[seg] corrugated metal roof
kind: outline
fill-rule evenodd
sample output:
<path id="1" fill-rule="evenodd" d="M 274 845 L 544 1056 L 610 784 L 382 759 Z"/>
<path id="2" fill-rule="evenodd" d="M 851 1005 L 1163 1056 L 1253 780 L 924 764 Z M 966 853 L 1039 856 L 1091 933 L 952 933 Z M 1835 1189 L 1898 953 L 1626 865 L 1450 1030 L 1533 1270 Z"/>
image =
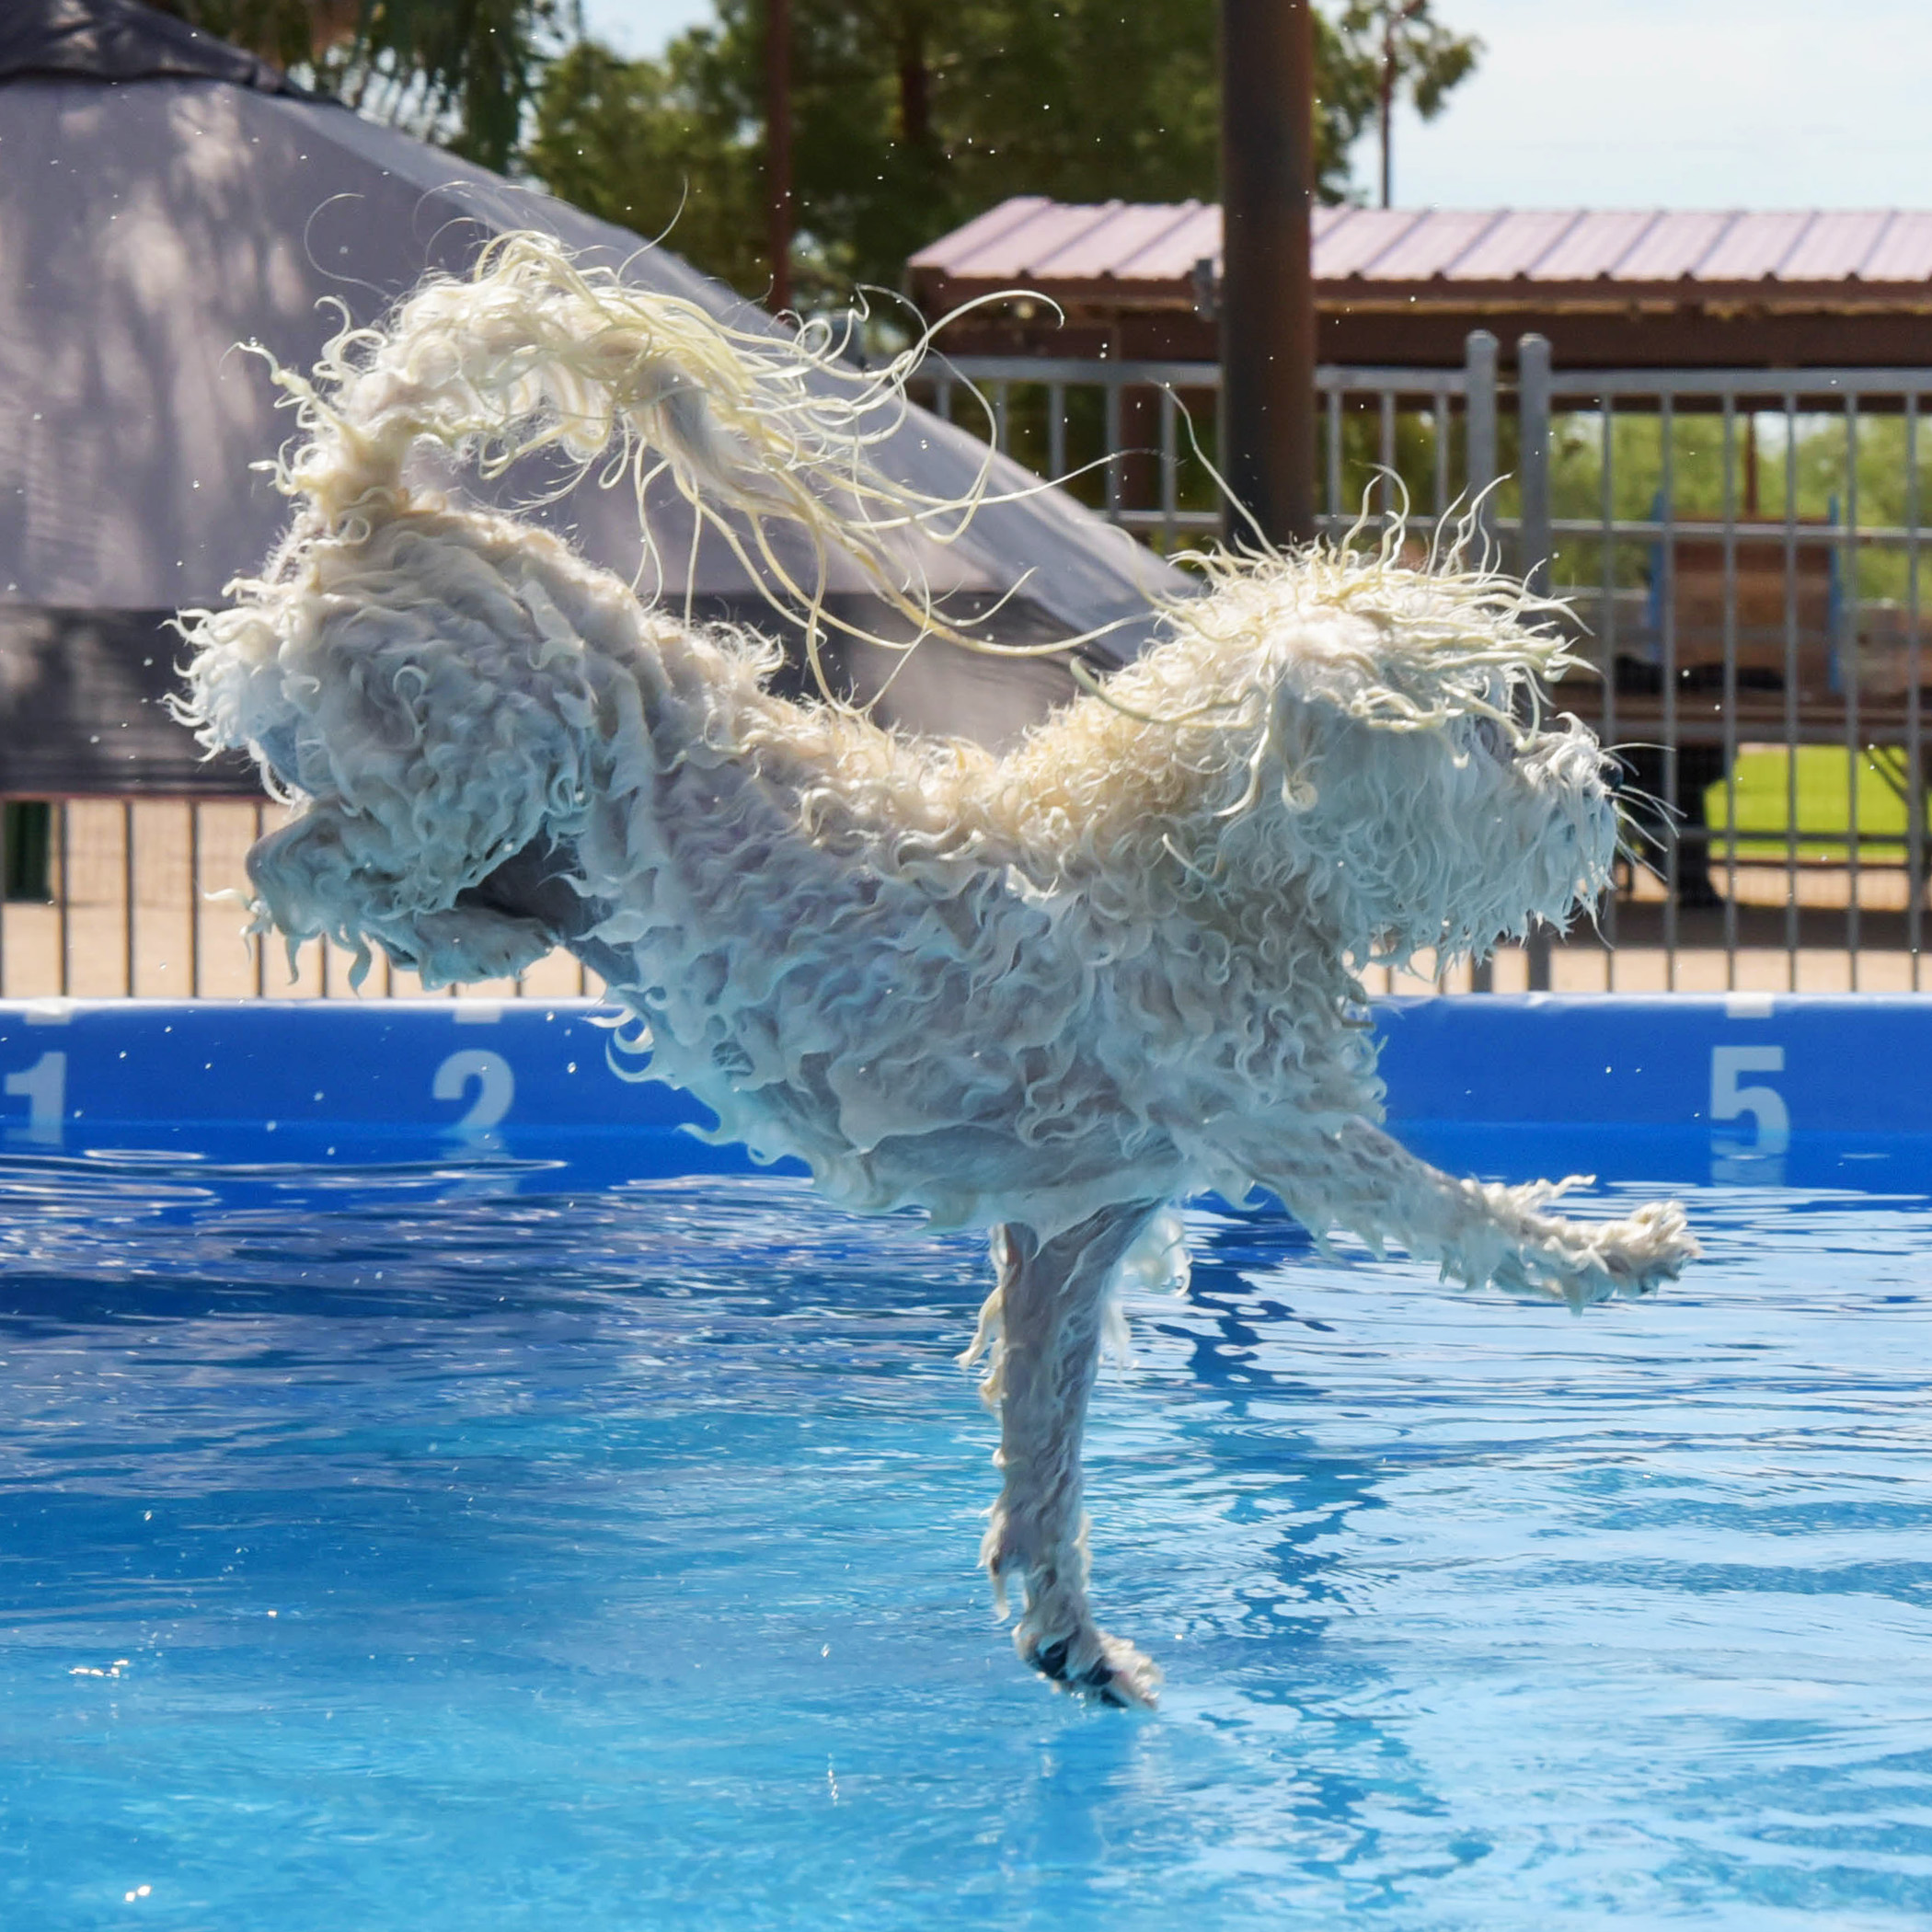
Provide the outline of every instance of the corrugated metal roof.
<path id="1" fill-rule="evenodd" d="M 1708 258 L 1736 217 L 1718 212 L 1674 211 L 1657 213 L 1621 256 L 1606 259 L 1576 279 L 1586 279 L 1592 274 L 1618 281 L 1650 282 L 1696 279 L 1698 265 Z"/>
<path id="2" fill-rule="evenodd" d="M 1818 224 L 1818 216 L 1794 212 L 1754 212 L 1736 216 L 1721 231 L 1708 251 L 1691 270 L 1701 280 L 1731 282 L 1783 278 L 1784 266 L 1808 232 Z"/>
<path id="3" fill-rule="evenodd" d="M 1660 217 L 1655 211 L 1605 210 L 1586 212 L 1578 216 L 1571 226 L 1531 266 L 1541 278 L 1562 282 L 1594 280 L 1603 274 L 1603 262 L 1622 259 Z"/>
<path id="4" fill-rule="evenodd" d="M 1901 212 L 1890 217 L 1867 259 L 1855 271 L 1861 280 L 1880 282 L 1906 282 L 1932 279 L 1932 212 Z"/>
<path id="5" fill-rule="evenodd" d="M 1420 212 L 1392 211 L 1367 224 L 1355 218 L 1362 211 L 1341 209 L 1321 211 L 1330 218 L 1325 225 L 1317 219 L 1315 230 L 1316 256 L 1324 264 L 1321 272 L 1333 279 L 1362 273 L 1369 263 L 1427 217 Z M 1218 264 L 1218 228 L 1214 253 Z"/>
<path id="6" fill-rule="evenodd" d="M 1071 223 L 1045 214 L 1037 217 L 1027 238 L 1042 273 L 1083 280 L 1106 275 L 1139 279 L 1150 272 L 1160 277 L 1166 263 L 1187 256 L 1189 247 L 1180 238 L 1193 230 L 1198 208 L 1190 206 L 1110 204 L 1095 222 Z M 1198 256 L 1208 236 L 1192 245 Z M 1218 246 L 1218 223 L 1212 239 Z M 1041 253 L 1042 244 L 1050 242 L 1048 252 Z"/>
<path id="7" fill-rule="evenodd" d="M 1048 198 L 1034 196 L 1013 197 L 975 217 L 945 237 L 940 246 L 966 257 L 989 249 L 1017 235 L 1037 213 L 1055 206 Z"/>
<path id="8" fill-rule="evenodd" d="M 1582 218 L 1574 211 L 1546 211 L 1498 217 L 1479 241 L 1463 254 L 1456 263 L 1457 274 L 1479 280 L 1505 280 L 1526 274 L 1547 257 Z"/>
<path id="9" fill-rule="evenodd" d="M 1461 260 L 1485 240 L 1495 246 L 1499 230 L 1510 218 L 1497 212 L 1453 211 L 1431 212 L 1366 263 L 1359 272 L 1364 280 L 1409 282 L 1458 274 Z"/>
<path id="10" fill-rule="evenodd" d="M 1921 283 L 1932 279 L 1932 211 L 1425 211 L 1341 208 L 1318 210 L 1315 224 L 1315 272 L 1318 282 L 1579 282 L 1823 283 Z M 1073 205 L 1023 196 L 1009 201 L 918 252 L 910 267 L 953 280 L 1003 283 L 1112 281 L 1126 283 L 1185 283 L 1197 260 L 1220 257 L 1220 209 L 1202 203 Z"/>
<path id="11" fill-rule="evenodd" d="M 1836 281 L 1866 273 L 1892 226 L 1915 217 L 1876 211 L 1840 214 L 1829 222 L 1812 222 L 1786 258 L 1781 271 L 1782 279 L 1797 282 Z M 1922 251 L 1917 273 L 1905 279 L 1924 279 L 1928 268 Z"/>

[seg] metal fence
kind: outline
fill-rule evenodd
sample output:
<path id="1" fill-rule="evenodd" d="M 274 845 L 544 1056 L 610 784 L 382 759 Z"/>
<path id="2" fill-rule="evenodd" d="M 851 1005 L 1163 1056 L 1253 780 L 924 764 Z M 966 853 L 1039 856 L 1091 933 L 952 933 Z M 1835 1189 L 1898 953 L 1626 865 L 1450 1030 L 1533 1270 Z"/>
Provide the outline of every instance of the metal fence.
<path id="1" fill-rule="evenodd" d="M 1126 362 L 1013 356 L 949 358 L 913 388 L 937 414 L 974 431 L 1044 475 L 1058 478 L 1112 522 L 1166 548 L 1222 530 L 1222 502 L 1213 471 L 1221 374 L 1217 364 L 1178 362 Z M 1487 450 L 1486 479 L 1494 473 L 1497 386 L 1495 339 L 1472 338 L 1472 367 L 1465 370 L 1319 369 L 1316 379 L 1324 424 L 1325 529 L 1337 535 L 1354 523 L 1363 504 L 1347 493 L 1364 458 L 1397 475 L 1417 430 L 1427 445 L 1426 479 L 1411 499 L 1412 522 L 1422 531 L 1459 496 Z M 1358 427 L 1372 409 L 1374 429 L 1365 435 Z"/>
<path id="2" fill-rule="evenodd" d="M 1926 849 L 1919 574 L 1925 484 L 1919 420 L 1932 370 L 1561 372 L 1542 337 L 1523 336 L 1506 370 L 1495 336 L 1477 331 L 1459 370 L 1319 370 L 1322 528 L 1338 536 L 1367 512 L 1375 525 L 1404 499 L 1419 549 L 1443 517 L 1481 499 L 1480 526 L 1505 565 L 1568 602 L 1567 624 L 1593 674 L 1570 678 L 1558 696 L 1628 759 L 1636 788 L 1669 804 L 1632 822 L 1637 855 L 1596 926 L 1553 947 L 1546 935 L 1478 983 L 1606 989 L 1916 989 L 1920 986 Z M 956 357 L 936 371 L 926 394 L 936 409 L 1068 486 L 1117 523 L 1167 550 L 1221 527 L 1213 469 L 1220 372 L 1213 364 Z"/>
<path id="3" fill-rule="evenodd" d="M 280 941 L 264 944 L 243 937 L 246 849 L 283 814 L 266 799 L 76 799 L 7 800 L 5 810 L 5 891 L 0 896 L 0 997 L 332 997 L 349 993 L 352 956 L 317 940 L 298 949 L 293 960 Z M 522 978 L 465 989 L 492 996 L 571 996 L 588 990 L 583 968 L 558 953 Z M 379 954 L 372 962 L 364 990 L 384 996 L 431 997 L 414 974 L 395 971 Z"/>
<path id="4" fill-rule="evenodd" d="M 1919 989 L 1927 850 L 1920 607 L 1928 371 L 1562 373 L 1540 337 L 1521 337 L 1505 369 L 1495 337 L 1478 331 L 1459 369 L 1335 369 L 1318 371 L 1322 523 L 1329 535 L 1406 505 L 1416 546 L 1479 498 L 1482 531 L 1507 566 L 1569 601 L 1567 622 L 1593 674 L 1566 680 L 1558 696 L 1628 759 L 1637 789 L 1670 802 L 1631 824 L 1636 854 L 1594 927 L 1501 956 L 1492 971 L 1440 984 L 1595 990 Z M 349 960 L 316 942 L 301 950 L 291 977 L 279 951 L 244 945 L 237 904 L 207 895 L 244 886 L 242 854 L 278 809 L 259 800 L 15 800 L 7 806 L 6 894 L 0 902 L 0 995 L 329 995 L 347 991 Z M 1219 369 L 1206 363 L 961 357 L 934 363 L 921 399 L 1070 489 L 1121 527 L 1169 552 L 1220 530 L 1223 511 L 1214 476 Z M 583 988 L 581 969 L 559 956 L 491 992 L 561 995 Z M 422 989 L 377 960 L 369 989 L 408 995 Z"/>

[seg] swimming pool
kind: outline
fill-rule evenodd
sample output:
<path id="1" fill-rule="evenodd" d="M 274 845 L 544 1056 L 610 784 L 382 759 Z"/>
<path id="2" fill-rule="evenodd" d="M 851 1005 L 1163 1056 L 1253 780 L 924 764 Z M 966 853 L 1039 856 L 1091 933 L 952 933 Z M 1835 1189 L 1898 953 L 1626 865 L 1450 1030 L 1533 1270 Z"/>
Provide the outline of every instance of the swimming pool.
<path id="1" fill-rule="evenodd" d="M 1144 1722 L 1053 1696 L 1017 1664 L 972 1564 L 995 1432 L 954 1357 L 985 1285 L 981 1242 L 834 1214 L 784 1173 L 621 1174 L 608 1152 L 504 1114 L 452 1134 L 501 1078 L 472 1059 L 427 1144 L 349 1106 L 267 1128 L 203 1109 L 167 1053 L 193 1014 L 112 1010 L 0 1023 L 12 1102 L 0 1186 L 0 1923 L 344 1928 L 1033 1925 L 1472 1928 L 1591 1925 L 1906 1926 L 1932 1910 L 1932 1505 L 1926 1486 L 1932 1213 L 1920 1140 L 1818 1125 L 1805 1015 L 1702 1016 L 1733 1087 L 1778 1092 L 1739 1124 L 1604 1118 L 1600 1203 L 1679 1186 L 1711 1259 L 1660 1301 L 1568 1315 L 1443 1290 L 1417 1268 L 1319 1258 L 1282 1218 L 1196 1208 L 1191 1291 L 1135 1303 L 1136 1368 L 1104 1372 L 1088 1453 L 1100 1602 L 1167 1670 L 1162 1713 Z M 1415 1133 L 1439 1158 L 1511 1175 L 1570 1164 L 1558 1122 L 1472 1128 L 1440 1102 L 1466 1075 L 1445 1050 L 1410 1065 Z M 498 1052 L 537 1121 L 546 1088 L 512 1034 L 581 1019 L 399 1019 L 452 1029 L 371 1060 L 402 1086 L 456 1053 Z M 124 1051 L 195 1131 L 134 1117 L 89 1132 Z M 64 1053 L 59 1121 L 17 1084 Z M 275 1078 L 348 1064 L 287 1048 Z"/>

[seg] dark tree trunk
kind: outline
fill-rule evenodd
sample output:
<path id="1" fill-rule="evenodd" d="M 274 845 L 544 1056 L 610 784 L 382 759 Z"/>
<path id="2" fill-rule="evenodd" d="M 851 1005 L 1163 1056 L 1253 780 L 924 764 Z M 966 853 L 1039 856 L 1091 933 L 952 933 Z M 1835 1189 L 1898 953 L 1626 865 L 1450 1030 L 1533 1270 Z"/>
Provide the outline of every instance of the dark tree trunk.
<path id="1" fill-rule="evenodd" d="M 1392 205 L 1392 128 L 1396 69 L 1395 26 L 1392 15 L 1385 23 L 1384 40 L 1379 79 L 1378 115 L 1380 158 L 1380 205 L 1386 210 Z"/>
<path id="2" fill-rule="evenodd" d="M 776 313 L 789 308 L 791 302 L 792 178 L 791 31 L 789 0 L 766 0 L 765 50 L 767 121 L 765 152 L 768 246 L 771 267 L 770 307 Z"/>
<path id="3" fill-rule="evenodd" d="M 926 24 L 921 7 L 908 6 L 900 13 L 897 55 L 900 134 L 901 144 L 909 151 L 926 148 L 931 143 L 931 78 L 926 57 Z"/>

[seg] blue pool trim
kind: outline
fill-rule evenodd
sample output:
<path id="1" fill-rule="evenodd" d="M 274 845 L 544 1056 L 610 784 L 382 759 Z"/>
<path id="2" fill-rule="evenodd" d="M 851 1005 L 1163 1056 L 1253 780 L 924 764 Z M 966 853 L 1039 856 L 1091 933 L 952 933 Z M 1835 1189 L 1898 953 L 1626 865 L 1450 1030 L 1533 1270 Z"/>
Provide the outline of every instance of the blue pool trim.
<path id="1" fill-rule="evenodd" d="M 675 1090 L 616 1078 L 609 1010 L 584 1001 L 198 1002 L 0 1002 L 0 1152 L 80 1155 L 132 1150 L 253 1162 L 386 1161 L 503 1156 L 566 1163 L 609 1179 L 748 1171 L 742 1148 L 709 1145 L 691 1132 L 708 1117 Z M 1481 1131 L 1501 1167 L 1535 1173 L 1585 1163 L 1642 1174 L 1778 1179 L 1788 1159 L 1811 1170 L 1885 1158 L 1932 1176 L 1932 999 L 1741 995 L 1643 998 L 1526 995 L 1390 1001 L 1380 1008 L 1391 1124 L 1422 1146 Z"/>

